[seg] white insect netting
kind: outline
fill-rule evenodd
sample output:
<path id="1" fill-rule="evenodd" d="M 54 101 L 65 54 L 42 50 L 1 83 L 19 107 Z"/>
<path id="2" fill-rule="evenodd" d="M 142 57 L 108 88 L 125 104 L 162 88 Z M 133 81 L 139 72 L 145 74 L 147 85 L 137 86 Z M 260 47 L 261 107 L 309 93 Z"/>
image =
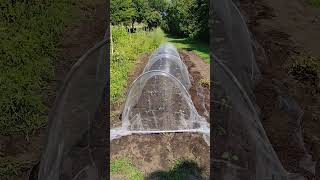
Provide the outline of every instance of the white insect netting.
<path id="1" fill-rule="evenodd" d="M 161 44 L 159 48 L 156 50 L 154 52 L 150 57 L 150 59 L 151 59 L 156 56 L 163 54 L 172 55 L 178 57 L 176 58 L 180 58 L 179 54 L 175 46 L 169 43 L 163 43 L 165 44 Z"/>
<path id="2" fill-rule="evenodd" d="M 261 76 L 256 61 L 256 56 L 254 49 L 254 43 L 243 16 L 232 0 L 214 0 L 211 4 L 211 18 L 210 23 L 211 55 L 214 66 L 212 75 L 213 85 L 212 92 L 214 97 L 213 102 L 213 118 L 215 122 L 213 138 L 215 143 L 213 169 L 213 178 L 221 180 L 236 180 L 249 179 L 264 180 L 268 179 L 279 180 L 291 180 L 304 179 L 302 175 L 288 173 L 280 161 L 269 140 L 260 119 L 260 110 L 256 103 L 254 89 Z M 293 99 L 286 95 L 279 93 L 279 101 L 284 103 L 284 111 L 290 114 L 290 121 L 295 124 L 301 124 L 301 117 L 303 112 L 299 106 Z M 301 133 L 301 127 L 297 125 L 297 129 L 292 136 L 292 141 L 296 142 L 303 148 L 303 139 Z"/>
<path id="3" fill-rule="evenodd" d="M 42 157 L 39 165 L 38 180 L 54 180 L 58 179 L 62 180 L 105 179 L 107 175 L 105 169 L 106 160 L 98 156 L 105 153 L 105 149 L 101 144 L 105 138 L 105 126 L 100 124 L 105 119 L 98 116 L 104 113 L 99 111 L 99 107 L 104 103 L 106 94 L 105 91 L 107 84 L 107 75 L 108 69 L 106 60 L 108 56 L 109 41 L 106 37 L 104 40 L 98 43 L 84 54 L 73 66 L 63 84 L 57 97 L 49 116 L 49 122 L 47 130 L 46 144 L 42 153 Z"/>
<path id="4" fill-rule="evenodd" d="M 148 63 L 144 69 L 144 73 L 148 71 L 157 70 L 159 70 L 167 73 L 173 76 L 179 80 L 184 86 L 187 90 L 189 90 L 191 86 L 191 84 L 187 68 L 180 58 L 169 54 L 161 54 L 150 59 Z"/>
<path id="5" fill-rule="evenodd" d="M 205 141 L 209 144 L 209 124 L 204 117 L 200 116 L 195 108 L 188 90 L 191 86 L 188 70 L 180 58 L 178 53 L 174 46 L 170 44 L 162 44 L 155 52 L 147 64 L 142 75 L 141 75 L 133 82 L 126 99 L 122 116 L 122 127 L 111 129 L 111 140 L 134 133 L 148 134 L 152 133 L 181 132 L 196 132 L 204 134 Z"/>

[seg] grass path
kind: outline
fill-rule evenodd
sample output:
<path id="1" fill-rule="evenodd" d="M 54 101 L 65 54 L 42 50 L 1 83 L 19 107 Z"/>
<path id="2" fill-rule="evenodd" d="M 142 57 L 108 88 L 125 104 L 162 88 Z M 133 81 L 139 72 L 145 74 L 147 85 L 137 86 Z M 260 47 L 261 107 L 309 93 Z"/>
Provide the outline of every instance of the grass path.
<path id="1" fill-rule="evenodd" d="M 210 45 L 204 42 L 192 40 L 188 38 L 184 38 L 172 36 L 167 34 L 166 36 L 166 40 L 169 42 L 174 44 L 177 48 L 186 49 L 191 49 L 192 51 L 193 52 L 201 58 L 205 60 L 206 63 L 210 63 L 209 46 Z"/>

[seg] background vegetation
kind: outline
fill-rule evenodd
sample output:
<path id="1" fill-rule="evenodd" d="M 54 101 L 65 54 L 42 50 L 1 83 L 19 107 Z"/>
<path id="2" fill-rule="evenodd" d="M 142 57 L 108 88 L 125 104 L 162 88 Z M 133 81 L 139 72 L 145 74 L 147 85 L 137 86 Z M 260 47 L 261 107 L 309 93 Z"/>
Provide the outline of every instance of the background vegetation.
<path id="1" fill-rule="evenodd" d="M 195 53 L 208 62 L 209 62 L 208 33 L 208 0 L 132 0 L 111 0 L 110 15 L 112 27 L 112 36 L 113 46 L 112 44 L 113 53 L 111 60 L 111 80 L 110 84 L 111 104 L 123 102 L 124 94 L 124 89 L 127 84 L 128 74 L 132 68 L 135 62 L 141 54 L 152 51 L 159 46 L 162 42 L 167 41 L 174 43 L 179 48 L 191 48 Z"/>
<path id="2" fill-rule="evenodd" d="M 169 4 L 168 8 L 164 17 L 164 22 L 162 23 L 162 27 L 167 33 L 180 36 L 187 37 L 194 39 L 199 39 L 208 43 L 209 37 L 208 19 L 209 15 L 209 0 L 172 0 Z"/>
<path id="3" fill-rule="evenodd" d="M 113 46 L 114 52 L 111 57 L 110 70 L 110 97 L 111 103 L 121 102 L 125 96 L 124 91 L 125 86 L 126 88 L 129 73 L 132 69 L 135 61 L 139 58 L 140 55 L 146 52 L 150 52 L 157 48 L 161 43 L 165 41 L 165 37 L 163 31 L 158 28 L 150 32 L 140 31 L 136 33 L 128 33 L 124 27 L 118 26 L 112 26 L 112 32 Z"/>
<path id="4" fill-rule="evenodd" d="M 34 0 L 26 1 L 0 0 L 0 93 L 0 134 L 5 135 L 18 133 L 27 134 L 44 125 L 46 121 L 46 108 L 43 97 L 47 81 L 52 78 L 53 72 L 53 65 L 52 63 L 56 53 L 56 41 L 59 33 L 62 31 L 72 5 L 72 1 L 58 0 L 44 0 L 40 1 Z"/>
<path id="5" fill-rule="evenodd" d="M 111 0 L 111 23 L 114 25 L 119 25 L 119 24 L 129 27 L 131 24 L 131 28 L 134 28 L 134 23 L 143 23 L 147 25 L 149 29 L 157 27 L 161 25 L 161 28 L 167 33 L 178 36 L 183 37 L 189 37 L 189 38 L 202 40 L 208 42 L 209 37 L 208 26 L 208 21 L 209 11 L 208 6 L 209 0 Z"/>

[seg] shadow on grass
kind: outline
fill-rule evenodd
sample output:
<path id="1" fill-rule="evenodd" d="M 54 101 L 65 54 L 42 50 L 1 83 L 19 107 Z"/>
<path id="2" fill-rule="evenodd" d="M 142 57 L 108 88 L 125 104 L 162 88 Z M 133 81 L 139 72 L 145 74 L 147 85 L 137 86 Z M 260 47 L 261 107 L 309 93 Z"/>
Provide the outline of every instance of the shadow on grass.
<path id="1" fill-rule="evenodd" d="M 170 42 L 176 45 L 177 48 L 185 49 L 189 51 L 193 51 L 204 60 L 209 61 L 210 58 L 209 53 L 209 47 L 208 43 L 200 41 L 189 39 L 191 38 L 184 38 L 171 35 L 168 35 L 167 33 L 166 37 L 168 40 Z"/>
<path id="2" fill-rule="evenodd" d="M 149 180 L 195 180 L 204 180 L 209 178 L 206 178 L 201 175 L 203 170 L 198 166 L 196 162 L 187 160 L 188 161 L 182 161 L 177 163 L 173 168 L 168 171 L 157 171 L 152 173 L 147 177 L 144 179 Z"/>

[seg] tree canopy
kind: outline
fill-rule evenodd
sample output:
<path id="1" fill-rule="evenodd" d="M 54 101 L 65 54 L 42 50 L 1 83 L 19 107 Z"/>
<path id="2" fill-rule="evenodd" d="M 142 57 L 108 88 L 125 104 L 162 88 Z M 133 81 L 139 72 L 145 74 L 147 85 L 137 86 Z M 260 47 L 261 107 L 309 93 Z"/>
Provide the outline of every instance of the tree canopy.
<path id="1" fill-rule="evenodd" d="M 209 10 L 208 6 L 209 0 L 172 0 L 166 12 L 166 16 L 164 17 L 165 23 L 163 23 L 163 29 L 171 34 L 206 40 L 209 35 L 208 26 Z"/>
<path id="2" fill-rule="evenodd" d="M 208 24 L 209 8 L 208 10 L 209 0 L 111 0 L 111 20 L 112 24 L 122 24 L 127 25 L 131 22 L 132 26 L 135 22 L 140 23 L 144 23 L 151 29 L 155 27 L 161 26 L 163 30 L 170 34 L 187 37 L 198 39 L 208 40 Z"/>

